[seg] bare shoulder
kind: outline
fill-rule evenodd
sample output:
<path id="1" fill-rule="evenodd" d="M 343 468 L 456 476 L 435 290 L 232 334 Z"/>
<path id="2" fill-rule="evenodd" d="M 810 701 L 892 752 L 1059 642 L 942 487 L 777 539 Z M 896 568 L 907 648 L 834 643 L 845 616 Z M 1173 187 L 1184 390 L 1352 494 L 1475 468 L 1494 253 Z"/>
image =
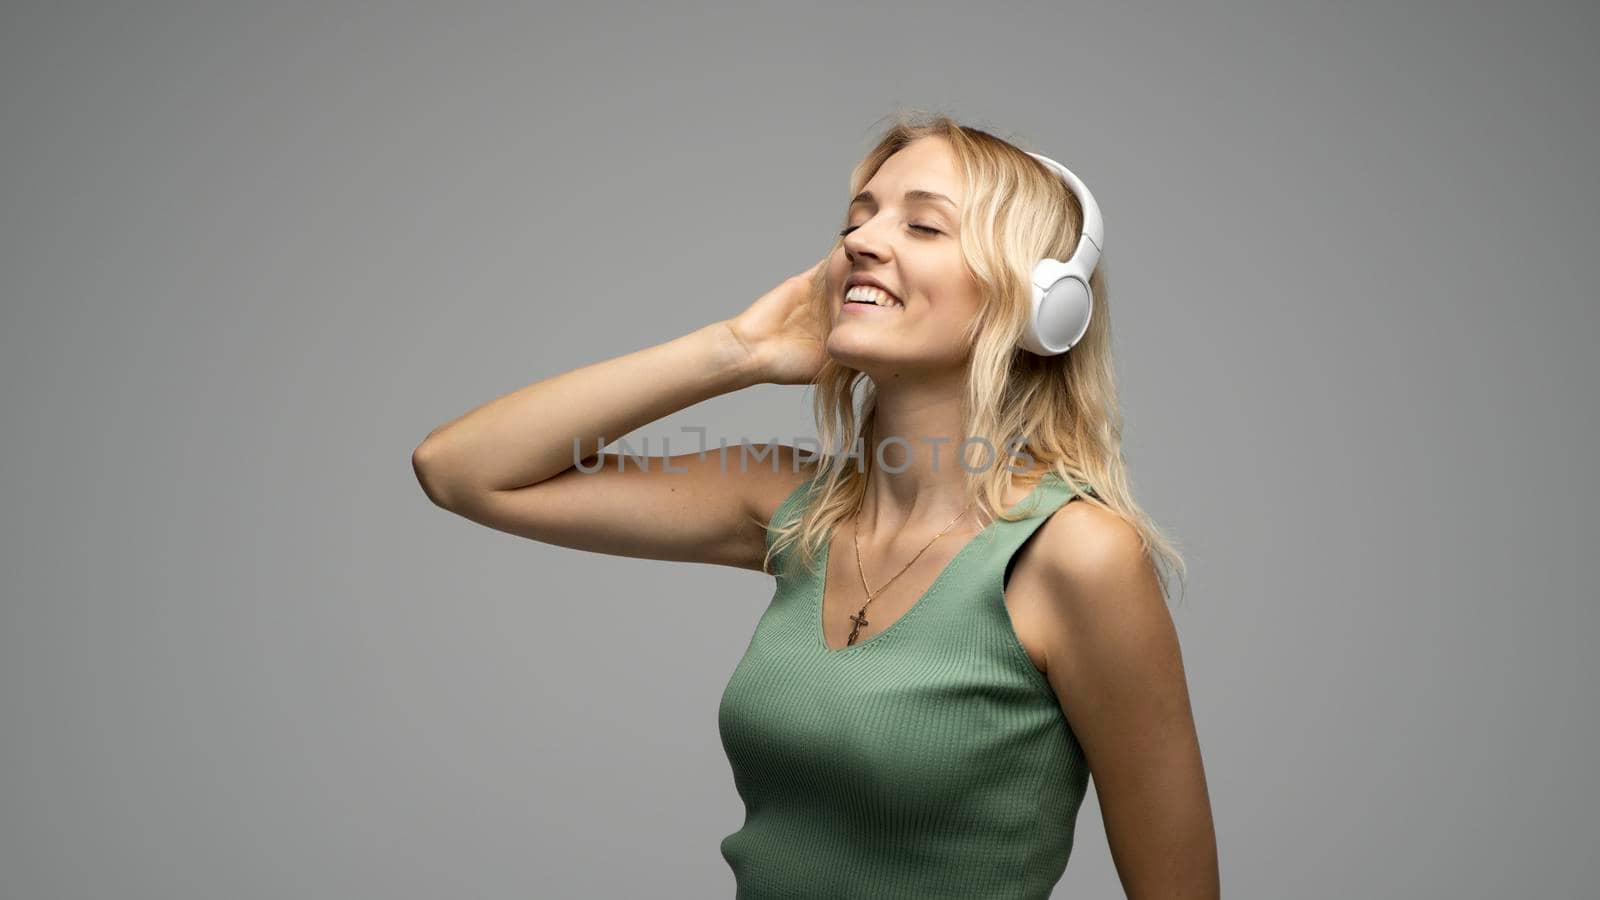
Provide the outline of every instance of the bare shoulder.
<path id="1" fill-rule="evenodd" d="M 1150 647 L 1170 640 L 1174 627 L 1157 571 L 1137 529 L 1114 512 L 1089 502 L 1073 501 L 1056 511 L 1039 529 L 1032 559 L 1042 602 L 1044 649 L 1053 680 L 1064 678 L 1100 653 L 1118 646 Z"/>
<path id="2" fill-rule="evenodd" d="M 766 454 L 759 459 L 748 463 L 750 476 L 749 500 L 752 515 L 764 525 L 770 522 L 781 504 L 800 486 L 815 477 L 819 469 L 819 463 L 812 454 L 804 454 L 787 443 L 751 444 L 752 452 Z"/>
<path id="3" fill-rule="evenodd" d="M 1138 530 L 1116 513 L 1101 506 L 1080 499 L 1066 504 L 1049 517 L 1040 527 L 1036 540 L 1039 545 L 1038 559 L 1055 586 L 1073 586 L 1092 587 L 1133 574 L 1147 565 L 1148 557 Z"/>

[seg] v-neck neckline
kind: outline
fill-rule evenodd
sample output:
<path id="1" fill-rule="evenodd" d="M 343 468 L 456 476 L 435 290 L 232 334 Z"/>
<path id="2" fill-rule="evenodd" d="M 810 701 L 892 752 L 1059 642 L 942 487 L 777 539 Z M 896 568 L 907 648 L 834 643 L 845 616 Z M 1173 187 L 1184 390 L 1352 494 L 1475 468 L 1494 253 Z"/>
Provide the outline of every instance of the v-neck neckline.
<path id="1" fill-rule="evenodd" d="M 925 591 L 892 622 L 876 634 L 836 649 L 828 645 L 824 619 L 833 536 L 823 543 L 819 568 L 819 583 L 814 593 L 816 598 L 815 623 L 816 639 L 825 655 L 845 654 L 872 643 L 895 629 L 929 600 L 936 590 L 951 574 L 970 549 L 1002 520 L 995 517 L 962 545 L 941 569 Z M 1007 511 L 1016 512 L 1041 492 L 1047 481 L 1060 480 L 1054 471 L 1047 471 L 1026 495 Z"/>

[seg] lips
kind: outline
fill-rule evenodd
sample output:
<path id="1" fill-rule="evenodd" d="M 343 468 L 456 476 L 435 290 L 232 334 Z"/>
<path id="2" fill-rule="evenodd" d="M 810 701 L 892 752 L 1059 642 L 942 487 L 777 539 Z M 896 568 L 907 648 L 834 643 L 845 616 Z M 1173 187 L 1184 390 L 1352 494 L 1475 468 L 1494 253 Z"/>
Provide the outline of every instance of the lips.
<path id="1" fill-rule="evenodd" d="M 841 312 L 846 313 L 864 312 L 875 313 L 882 313 L 899 312 L 903 307 L 893 305 L 887 306 L 857 302 L 847 302 L 841 305 Z"/>
<path id="2" fill-rule="evenodd" d="M 882 291 L 903 305 L 902 299 L 884 284 L 871 276 L 864 274 L 857 274 L 850 277 L 844 285 L 844 293 L 848 294 L 850 289 L 857 286 L 866 286 L 875 288 Z"/>
<path id="3" fill-rule="evenodd" d="M 883 305 L 873 302 L 854 300 L 849 299 L 848 290 L 841 303 L 841 307 L 845 310 L 865 309 L 887 311 L 897 311 L 903 308 L 903 304 L 898 299 L 891 297 L 890 301 Z"/>

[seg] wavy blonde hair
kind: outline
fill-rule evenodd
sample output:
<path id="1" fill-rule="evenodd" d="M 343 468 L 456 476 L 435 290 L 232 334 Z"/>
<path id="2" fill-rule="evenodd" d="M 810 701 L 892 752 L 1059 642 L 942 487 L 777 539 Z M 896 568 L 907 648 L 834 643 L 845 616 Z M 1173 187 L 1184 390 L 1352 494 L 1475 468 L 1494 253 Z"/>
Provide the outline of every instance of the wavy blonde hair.
<path id="1" fill-rule="evenodd" d="M 1014 521 L 1031 513 L 1027 508 L 1008 518 L 1003 503 L 1011 471 L 1025 471 L 1028 463 L 1014 464 L 1008 456 L 1030 457 L 1060 476 L 1072 495 L 1115 513 L 1136 529 L 1169 597 L 1168 569 L 1183 579 L 1187 568 L 1177 548 L 1133 501 L 1121 448 L 1122 419 L 1114 377 L 1106 264 L 1103 256 L 1090 279 L 1094 297 L 1092 320 L 1083 339 L 1064 355 L 1042 357 L 1017 347 L 1031 309 L 1031 275 L 1034 264 L 1046 256 L 1065 260 L 1076 246 L 1083 215 L 1077 198 L 1057 175 L 1013 143 L 940 114 L 900 113 L 851 173 L 847 197 L 854 197 L 888 158 L 915 140 L 933 137 L 945 139 L 965 177 L 968 201 L 961 213 L 959 241 L 964 260 L 980 285 L 984 301 L 965 336 L 972 348 L 961 409 L 966 434 L 980 446 L 963 445 L 968 499 L 992 518 Z M 864 496 L 868 476 L 859 466 L 873 455 L 877 392 L 867 375 L 828 357 L 814 380 L 814 411 L 821 448 L 819 470 L 796 518 L 772 524 L 764 569 L 770 573 L 779 556 L 797 548 L 801 566 L 810 568 L 835 527 L 853 514 Z M 831 329 L 831 298 L 826 293 L 824 271 L 812 279 L 809 299 L 824 330 Z M 866 447 L 864 458 L 837 449 Z M 863 387 L 859 412 L 855 404 L 857 387 Z"/>

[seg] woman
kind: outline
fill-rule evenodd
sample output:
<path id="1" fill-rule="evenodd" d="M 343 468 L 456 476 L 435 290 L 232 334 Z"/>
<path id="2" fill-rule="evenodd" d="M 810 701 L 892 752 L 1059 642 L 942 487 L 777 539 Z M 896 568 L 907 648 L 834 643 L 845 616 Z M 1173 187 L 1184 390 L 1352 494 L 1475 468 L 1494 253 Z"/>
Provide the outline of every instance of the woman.
<path id="1" fill-rule="evenodd" d="M 1030 278 L 1037 261 L 1072 257 L 1093 200 L 1036 157 L 988 133 L 942 117 L 895 123 L 852 174 L 845 226 L 831 252 L 809 271 L 787 279 L 740 314 L 660 345 L 552 377 L 490 402 L 435 430 L 413 453 L 418 478 L 433 502 L 479 523 L 546 543 L 625 556 L 723 564 L 775 573 L 778 587 L 722 697 L 718 724 L 747 816 L 720 844 L 742 897 L 1046 898 L 1066 867 L 1078 807 L 1092 773 L 1116 867 L 1128 897 L 1218 897 L 1220 888 L 1208 793 L 1160 561 L 1182 573 L 1182 560 L 1129 496 L 1121 453 L 1103 265 L 1088 280 L 1092 298 L 1060 346 L 1041 346 Z M 816 385 L 821 456 L 784 444 L 735 445 L 731 454 L 693 452 L 623 467 L 604 443 L 702 400 L 756 383 Z"/>

